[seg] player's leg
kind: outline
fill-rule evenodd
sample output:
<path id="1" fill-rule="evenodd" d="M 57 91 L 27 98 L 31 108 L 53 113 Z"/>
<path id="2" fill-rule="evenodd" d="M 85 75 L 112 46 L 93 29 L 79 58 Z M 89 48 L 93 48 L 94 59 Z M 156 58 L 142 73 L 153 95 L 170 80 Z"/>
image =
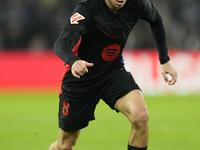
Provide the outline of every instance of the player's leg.
<path id="1" fill-rule="evenodd" d="M 105 87 L 106 91 L 105 92 L 102 96 L 102 98 L 111 108 L 121 112 L 128 118 L 132 125 L 132 127 L 129 140 L 129 146 L 128 150 L 136 150 L 138 149 L 143 150 L 147 150 L 149 132 L 148 129 L 148 118 L 149 118 L 147 109 L 144 100 L 143 96 L 139 87 L 136 83 L 134 79 L 131 74 L 124 69 L 120 69 L 113 72 L 111 81 L 110 79 L 107 87 Z"/>
<path id="2" fill-rule="evenodd" d="M 76 143 L 80 134 L 81 130 L 76 131 L 72 132 L 66 132 L 61 129 L 59 129 L 59 131 L 58 140 L 51 144 L 51 145 L 48 150 L 72 150 Z"/>
<path id="3" fill-rule="evenodd" d="M 148 120 L 149 118 L 147 109 L 145 104 L 144 99 L 140 90 L 137 89 L 130 92 L 115 102 L 114 108 L 122 113 L 128 118 L 132 125 L 129 141 L 128 150 L 135 150 L 143 148 L 145 150 L 147 149 L 149 135 L 148 124 Z"/>
<path id="4" fill-rule="evenodd" d="M 89 121 L 90 121 L 95 119 L 94 115 L 94 111 L 96 107 L 96 105 L 99 101 L 100 97 L 98 93 L 99 89 L 88 92 L 83 92 L 83 89 L 86 87 L 79 84 L 77 88 L 72 86 L 66 85 L 62 85 L 62 91 L 60 95 L 59 96 L 60 99 L 59 104 L 59 131 L 58 140 L 52 144 L 49 148 L 49 150 L 72 150 L 76 143 L 80 134 L 81 130 L 82 129 L 88 126 Z"/>

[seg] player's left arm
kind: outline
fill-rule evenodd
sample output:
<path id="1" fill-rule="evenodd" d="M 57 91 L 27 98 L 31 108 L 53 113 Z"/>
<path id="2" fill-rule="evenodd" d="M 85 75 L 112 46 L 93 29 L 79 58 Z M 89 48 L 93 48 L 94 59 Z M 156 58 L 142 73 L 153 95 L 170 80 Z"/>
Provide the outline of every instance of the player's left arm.
<path id="1" fill-rule="evenodd" d="M 172 66 L 170 62 L 168 61 L 167 63 L 161 64 L 161 72 L 164 79 L 167 84 L 168 82 L 168 85 L 174 85 L 177 81 L 178 74 L 176 69 Z M 171 78 L 170 80 L 167 75 L 168 73 L 171 77 Z"/>
<path id="2" fill-rule="evenodd" d="M 150 24 L 151 30 L 153 34 L 156 44 L 157 49 L 159 53 L 159 58 L 161 65 L 161 72 L 165 81 L 170 85 L 174 85 L 176 83 L 178 74 L 177 73 L 176 69 L 172 66 L 170 62 L 170 58 L 168 54 L 168 50 L 166 42 L 166 36 L 162 18 L 155 6 L 148 0 L 142 0 L 143 2 L 143 10 L 141 14 L 140 18 L 146 21 Z M 169 80 L 167 76 L 168 73 L 172 78 Z"/>

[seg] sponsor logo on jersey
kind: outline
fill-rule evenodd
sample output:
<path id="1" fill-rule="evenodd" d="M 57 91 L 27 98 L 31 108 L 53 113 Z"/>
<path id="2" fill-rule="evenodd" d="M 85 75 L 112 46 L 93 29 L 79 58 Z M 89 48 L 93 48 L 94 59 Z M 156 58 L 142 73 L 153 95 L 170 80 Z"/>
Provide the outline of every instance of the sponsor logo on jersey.
<path id="1" fill-rule="evenodd" d="M 102 57 L 104 61 L 112 61 L 113 60 L 119 55 L 120 51 L 120 46 L 117 44 L 112 44 L 108 46 L 103 49 L 102 53 Z"/>
<path id="2" fill-rule="evenodd" d="M 75 13 L 70 19 L 70 23 L 73 24 L 78 24 L 79 22 L 77 21 L 85 19 L 85 17 L 78 13 Z"/>

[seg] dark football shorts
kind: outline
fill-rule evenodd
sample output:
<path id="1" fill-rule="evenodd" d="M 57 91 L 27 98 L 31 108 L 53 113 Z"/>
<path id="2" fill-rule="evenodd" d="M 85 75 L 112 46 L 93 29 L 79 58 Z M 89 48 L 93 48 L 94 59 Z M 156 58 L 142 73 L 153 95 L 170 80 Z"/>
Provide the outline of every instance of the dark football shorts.
<path id="1" fill-rule="evenodd" d="M 80 91 L 80 87 L 73 87 L 73 91 L 66 88 L 62 88 L 62 94 L 60 95 L 59 110 L 59 127 L 63 130 L 67 132 L 69 132 L 76 131 L 85 127 L 88 126 L 89 121 L 90 121 L 95 119 L 94 114 L 95 109 L 100 99 L 101 99 L 113 109 L 114 109 L 115 111 L 114 106 L 117 100 L 133 90 L 138 89 L 140 90 L 139 86 L 137 85 L 130 72 L 127 72 L 125 69 L 121 69 L 116 72 L 111 76 L 109 80 L 107 80 L 102 84 L 89 92 L 80 92 Z M 77 88 L 79 92 L 76 92 L 76 88 Z M 69 94 L 64 94 L 66 93 L 71 93 Z M 86 87 L 82 87 L 83 89 Z"/>

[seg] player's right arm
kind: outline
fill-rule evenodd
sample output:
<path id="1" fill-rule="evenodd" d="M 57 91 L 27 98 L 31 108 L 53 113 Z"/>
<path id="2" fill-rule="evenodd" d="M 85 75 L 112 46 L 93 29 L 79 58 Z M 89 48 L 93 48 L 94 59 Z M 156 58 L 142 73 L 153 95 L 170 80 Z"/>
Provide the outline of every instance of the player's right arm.
<path id="1" fill-rule="evenodd" d="M 88 73 L 88 67 L 92 67 L 93 65 L 93 63 L 90 63 L 83 60 L 77 60 L 77 62 L 76 60 L 72 66 L 71 71 L 74 77 L 79 78 L 81 77 L 79 76 L 82 76 L 86 73 Z"/>
<path id="2" fill-rule="evenodd" d="M 88 30 L 90 25 L 90 21 L 91 15 L 87 8 L 84 5 L 80 4 L 74 9 L 74 10 L 71 17 L 67 23 L 64 28 L 61 32 L 54 45 L 54 51 L 57 56 L 62 59 L 65 63 L 70 65 L 71 67 L 71 71 L 74 77 L 78 78 L 88 72 L 87 66 L 88 67 L 94 66 L 92 65 L 94 64 L 81 60 L 78 56 L 78 48 L 80 44 L 82 35 L 86 34 Z M 71 51 L 74 49 L 75 49 L 75 51 Z"/>

